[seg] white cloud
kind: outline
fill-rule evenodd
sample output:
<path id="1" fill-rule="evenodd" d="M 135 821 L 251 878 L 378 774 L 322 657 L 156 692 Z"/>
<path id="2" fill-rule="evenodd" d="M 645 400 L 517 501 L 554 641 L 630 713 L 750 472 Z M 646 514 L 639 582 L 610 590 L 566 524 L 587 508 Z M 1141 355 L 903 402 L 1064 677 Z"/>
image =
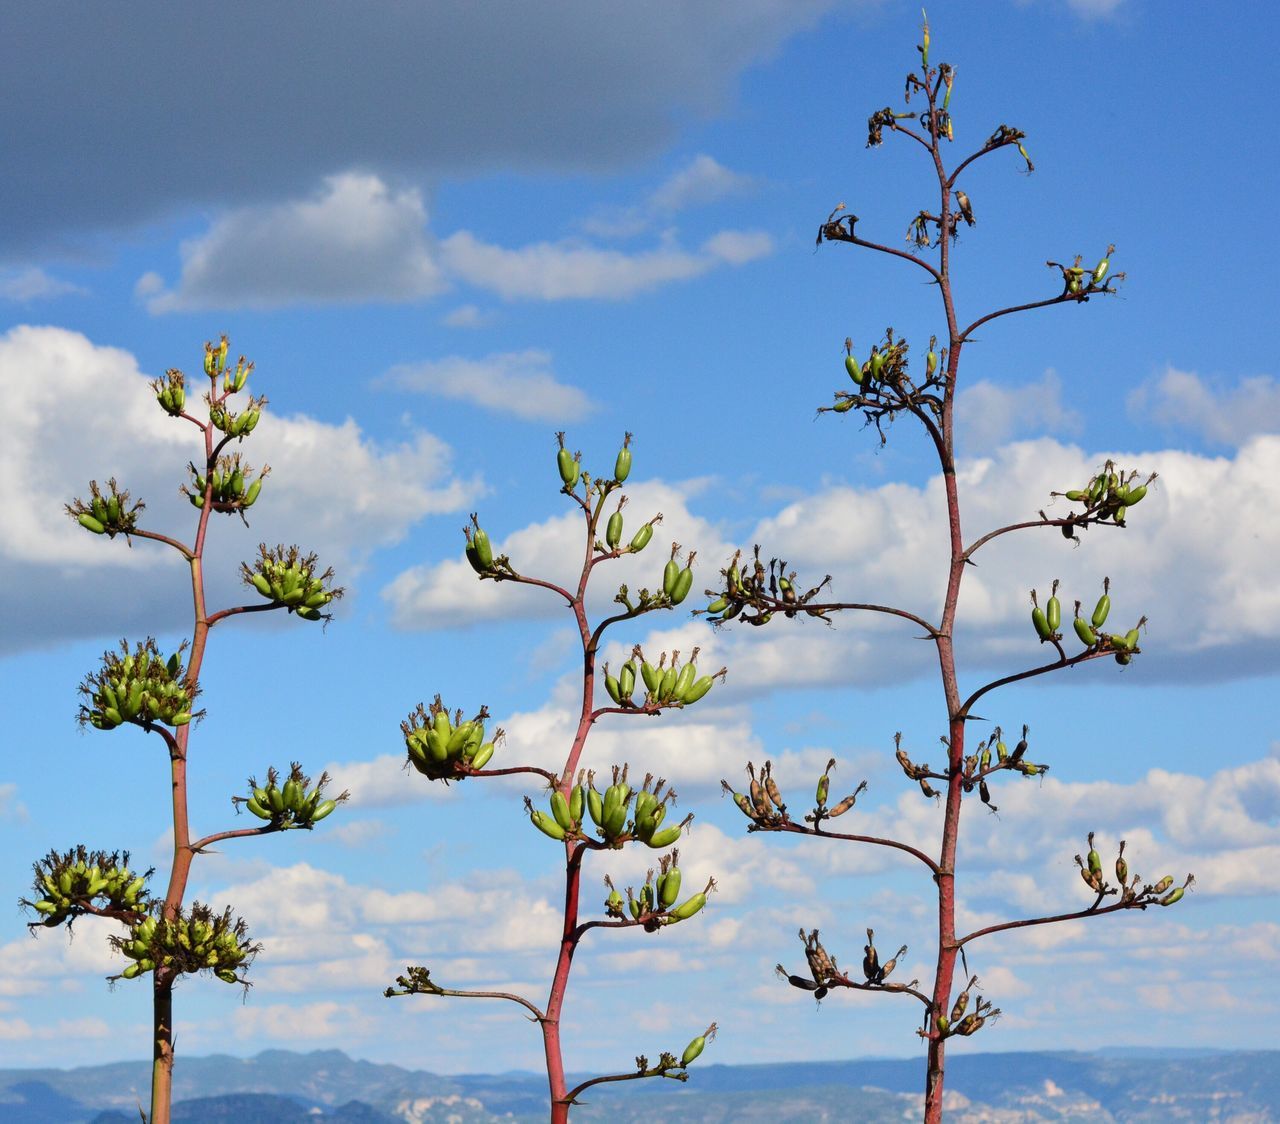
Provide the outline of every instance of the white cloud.
<path id="1" fill-rule="evenodd" d="M 398 628 L 431 629 L 454 627 L 492 618 L 518 616 L 548 617 L 563 613 L 563 601 L 550 592 L 512 583 L 481 582 L 462 556 L 455 560 L 405 570 L 382 591 Z M 651 544 L 642 552 L 597 566 L 590 599 L 593 612 L 606 609 L 621 582 L 633 589 L 657 587 L 672 541 L 698 545 L 706 562 L 731 549 L 714 526 L 690 513 L 687 498 L 702 486 L 699 482 L 674 485 L 654 481 L 629 487 L 624 512 L 627 538 L 644 522 L 661 512 Z M 496 556 L 507 554 L 517 571 L 561 583 L 578 581 L 571 565 L 582 557 L 583 520 L 579 512 L 571 510 L 504 535 L 499 528 L 487 526 Z"/>
<path id="2" fill-rule="evenodd" d="M 1140 385 L 1128 395 L 1127 404 L 1130 417 L 1142 423 L 1189 431 L 1218 444 L 1235 447 L 1260 434 L 1273 434 L 1280 429 L 1280 384 L 1271 376 L 1256 376 L 1242 379 L 1233 388 L 1206 380 L 1196 374 L 1168 367 L 1163 374 Z"/>
<path id="3" fill-rule="evenodd" d="M 648 203 L 656 210 L 672 212 L 716 202 L 730 195 L 746 191 L 754 184 L 753 178 L 733 171 L 706 154 L 699 154 L 685 167 L 674 173 L 654 191 Z"/>
<path id="4" fill-rule="evenodd" d="M 462 328 L 475 328 L 482 327 L 493 318 L 473 303 L 459 306 L 443 316 L 440 322 L 446 326 Z"/>
<path id="5" fill-rule="evenodd" d="M 1087 18 L 1107 18 L 1114 14 L 1125 2 L 1125 0 L 1068 0 L 1069 7 L 1078 14 Z"/>
<path id="6" fill-rule="evenodd" d="M 444 800 L 456 795 L 457 789 L 438 783 L 428 783 L 412 770 L 406 771 L 407 753 L 396 755 L 381 755 L 371 761 L 329 763 L 324 770 L 332 777 L 332 792 L 349 791 L 352 797 L 347 807 L 354 809 L 367 809 L 421 802 L 425 799 Z"/>
<path id="7" fill-rule="evenodd" d="M 76 284 L 55 278 L 39 267 L 30 267 L 25 269 L 0 272 L 0 299 L 23 303 L 35 300 L 47 299 L 70 294 L 84 294 L 87 290 Z"/>
<path id="8" fill-rule="evenodd" d="M 601 209 L 592 217 L 583 222 L 582 227 L 589 233 L 606 238 L 625 238 L 638 234 L 678 212 L 690 208 L 709 205 L 732 195 L 744 193 L 754 187 L 756 178 L 732 171 L 707 154 L 699 154 L 688 164 L 674 172 L 639 204 L 620 208 Z"/>
<path id="9" fill-rule="evenodd" d="M 979 381 L 961 391 L 956 401 L 956 425 L 963 433 L 963 445 L 967 448 L 987 449 L 1015 437 L 1024 437 L 1049 433 L 1070 436 L 1080 432 L 1083 423 L 1079 413 L 1065 406 L 1061 396 L 1061 382 L 1055 371 L 1047 370 L 1038 382 L 1025 382 L 1013 387 L 1003 387 L 986 380 Z"/>
<path id="10" fill-rule="evenodd" d="M 298 1006 L 279 1004 L 246 1006 L 237 1010 L 235 1019 L 238 1035 L 253 1035 L 284 1042 L 311 1041 L 336 1037 L 363 1038 L 372 1032 L 376 1022 L 362 1006 L 323 1001 Z"/>
<path id="11" fill-rule="evenodd" d="M 17 799 L 18 787 L 15 783 L 0 783 L 0 819 L 9 819 L 19 823 L 26 823 L 29 817 L 28 811 L 25 805 Z"/>
<path id="12" fill-rule="evenodd" d="M 1031 667 L 1045 657 L 1032 632 L 1028 591 L 1035 586 L 1044 598 L 1057 577 L 1068 621 L 1074 598 L 1090 606 L 1100 594 L 1103 575 L 1111 577 L 1114 627 L 1150 618 L 1140 662 L 1145 682 L 1157 677 L 1229 678 L 1274 668 L 1280 659 L 1280 587 L 1270 580 L 1270 559 L 1280 551 L 1280 525 L 1271 515 L 1280 503 L 1280 435 L 1259 435 L 1225 459 L 1174 450 L 1090 454 L 1050 438 L 1001 443 L 992 455 L 960 463 L 966 540 L 1009 523 L 1062 514 L 1071 506 L 1049 494 L 1082 486 L 1110 454 L 1122 465 L 1159 472 L 1159 478 L 1122 530 L 1095 527 L 1083 533 L 1079 549 L 1064 541 L 1056 528 L 1031 528 L 998 537 L 982 548 L 965 574 L 959 611 L 961 655 L 989 666 Z M 780 509 L 741 537 L 741 544 L 761 543 L 766 557 L 785 556 L 804 589 L 833 574 L 823 599 L 900 606 L 930 619 L 939 613 L 945 585 L 946 515 L 943 482 L 936 476 L 920 487 L 899 483 L 860 488 L 834 483 Z M 777 687 L 855 682 L 885 684 L 936 668 L 927 645 L 907 642 L 920 629 L 888 615 L 845 613 L 830 630 L 809 619 L 776 620 L 765 630 L 726 627 L 717 639 L 716 659 L 730 666 L 732 682 Z M 404 571 L 382 591 L 399 626 L 413 629 L 459 627 L 498 617 L 551 617 L 562 612 L 560 600 L 542 589 L 478 580 L 461 558 Z M 630 490 L 628 529 L 656 510 L 666 514 L 654 540 L 696 546 L 695 589 L 709 588 L 735 549 L 718 526 L 694 510 L 700 482 L 690 484 L 642 483 Z M 558 582 L 576 581 L 565 560 L 579 556 L 580 516 L 570 513 L 512 531 L 488 527 L 496 553 L 508 553 L 517 571 Z M 634 588 L 655 583 L 664 548 L 652 544 L 644 554 L 611 563 L 595 577 L 588 608 L 597 617 L 610 610 L 610 597 L 621 581 Z"/>
<path id="13" fill-rule="evenodd" d="M 0 452 L 0 486 L 7 498 L 7 533 L 0 544 L 0 603 L 10 626 L 4 630 L 6 647 L 76 635 L 119 635 L 159 590 L 167 614 L 183 606 L 180 569 L 162 548 L 138 541 L 131 549 L 84 532 L 63 514 L 62 504 L 85 492 L 88 479 L 114 477 L 137 498 L 147 499 L 145 526 L 183 537 L 190 533 L 191 509 L 175 489 L 185 476 L 183 466 L 198 450 L 191 426 L 163 415 L 131 353 L 94 344 L 83 335 L 62 329 L 19 326 L 0 337 L 0 372 L 8 397 L 8 430 Z M 278 417 L 269 410 L 245 450 L 254 466 L 268 462 L 274 468 L 251 515 L 249 534 L 226 519 L 212 533 L 206 568 L 214 595 L 239 596 L 238 559 L 252 554 L 257 541 L 302 543 L 339 570 L 339 583 L 348 584 L 373 549 L 398 541 L 413 521 L 465 505 L 477 487 L 450 474 L 451 451 L 441 440 L 421 431 L 399 446 L 374 445 L 351 419 L 336 426 L 304 416 Z M 103 600 L 94 573 L 109 569 L 173 574 L 172 584 L 159 577 L 149 591 L 142 582 L 116 581 L 113 597 Z M 147 618 L 147 632 L 161 629 L 153 603 Z M 271 389 L 269 373 L 255 374 L 258 392 Z M 189 602 L 173 620 L 185 620 Z"/>
<path id="14" fill-rule="evenodd" d="M 420 191 L 408 188 L 394 190 L 373 173 L 347 172 L 326 177 L 322 189 L 311 198 L 235 209 L 218 218 L 207 233 L 182 245 L 182 273 L 175 289 L 165 290 L 154 273 L 139 280 L 137 293 L 152 313 L 205 308 L 269 308 L 298 303 L 340 303 L 413 300 L 439 293 L 445 286 L 426 234 L 427 215 Z"/>
<path id="15" fill-rule="evenodd" d="M 530 349 L 520 352 L 491 354 L 479 359 L 455 356 L 394 366 L 378 380 L 378 384 L 469 402 L 483 408 L 513 415 L 524 420 L 569 422 L 579 420 L 593 411 L 594 405 L 582 389 L 559 382 L 551 366 L 551 356 L 545 351 Z"/>
<path id="16" fill-rule="evenodd" d="M 473 285 L 489 290 L 509 300 L 627 299 L 665 284 L 698 277 L 723 264 L 742 265 L 772 251 L 770 236 L 757 232 L 724 231 L 707 240 L 697 252 L 689 252 L 668 238 L 655 249 L 631 253 L 570 241 L 533 243 L 513 250 L 483 241 L 468 231 L 459 231 L 441 243 L 442 260 L 450 272 Z"/>

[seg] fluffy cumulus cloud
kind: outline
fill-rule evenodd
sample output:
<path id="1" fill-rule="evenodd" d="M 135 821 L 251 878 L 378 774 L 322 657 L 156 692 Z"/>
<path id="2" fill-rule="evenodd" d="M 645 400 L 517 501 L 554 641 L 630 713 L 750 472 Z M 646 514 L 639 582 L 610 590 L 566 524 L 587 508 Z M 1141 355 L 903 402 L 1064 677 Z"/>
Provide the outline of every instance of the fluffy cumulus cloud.
<path id="1" fill-rule="evenodd" d="M 9 169 L 0 192 L 4 213 L 25 216 L 4 229 L 6 247 L 46 245 L 71 233 L 154 221 L 188 207 L 261 205 L 299 195 L 324 176 L 355 167 L 386 176 L 462 175 L 499 169 L 571 171 L 627 166 L 669 144 L 681 115 L 714 113 L 730 100 L 740 74 L 846 0 L 743 0 L 694 6 L 663 0 L 633 8 L 603 7 L 591 0 L 514 7 L 497 20 L 483 7 L 460 0 L 421 6 L 318 6 L 303 21 L 263 5 L 195 1 L 178 10 L 153 0 L 122 11 L 88 10 L 71 26 L 46 7 L 26 5 L 9 23 L 0 76 L 4 104 L 24 106 L 24 113 L 8 115 L 0 133 Z M 236 63 L 213 85 L 190 81 L 190 59 L 206 57 L 211 44 Z M 377 58 L 376 67 L 352 67 L 352 57 Z M 72 138 L 71 144 L 49 145 L 49 136 Z"/>
<path id="2" fill-rule="evenodd" d="M 1127 404 L 1131 416 L 1145 423 L 1192 433 L 1218 445 L 1237 446 L 1258 435 L 1280 431 L 1280 384 L 1272 376 L 1256 376 L 1243 379 L 1235 387 L 1213 382 L 1193 373 L 1170 367 L 1163 374 L 1142 384 L 1129 394 Z"/>
<path id="3" fill-rule="evenodd" d="M 10 649 L 82 635 L 120 635 L 144 604 L 160 600 L 177 623 L 183 601 L 181 575 L 159 547 L 136 541 L 132 550 L 85 533 L 63 514 L 63 503 L 85 492 L 88 479 L 114 477 L 135 496 L 147 499 L 147 526 L 181 536 L 189 525 L 190 509 L 175 488 L 192 451 L 190 427 L 166 417 L 156 406 L 134 356 L 64 329 L 22 326 L 0 337 L 0 372 L 9 398 L 8 433 L 0 453 L 0 485 L 7 497 L 7 533 L 0 547 L 0 610 L 5 614 L 4 646 Z M 398 541 L 412 523 L 429 514 L 463 507 L 475 488 L 452 473 L 449 446 L 423 431 L 399 445 L 376 445 L 351 420 L 335 425 L 300 416 L 268 418 L 255 435 L 249 455 L 254 464 L 269 463 L 274 471 L 266 484 L 275 501 L 255 510 L 252 535 L 217 536 L 208 556 L 210 575 L 234 575 L 237 562 L 258 541 L 303 542 L 342 571 L 342 581 L 349 582 L 373 548 Z M 91 571 L 146 571 L 149 580 L 115 580 L 116 593 L 105 602 L 97 595 L 101 580 L 84 580 Z M 229 594 L 236 582 L 213 577 L 217 594 Z"/>
<path id="4" fill-rule="evenodd" d="M 489 410 L 511 414 L 524 420 L 565 422 L 580 420 L 592 411 L 594 405 L 583 390 L 558 381 L 552 368 L 550 353 L 530 348 L 522 352 L 491 354 L 479 359 L 457 356 L 394 366 L 378 381 L 381 385 L 468 402 Z"/>
<path id="5" fill-rule="evenodd" d="M 548 616 L 562 612 L 562 601 L 549 592 L 518 585 L 475 581 L 475 575 L 465 560 L 450 560 L 434 566 L 417 566 L 401 573 L 382 591 L 398 627 L 412 629 L 455 627 L 511 615 Z M 714 559 L 732 549 L 712 523 L 691 514 L 688 496 L 698 490 L 698 483 L 678 485 L 655 482 L 628 487 L 627 526 L 634 529 L 660 513 L 663 519 L 656 525 L 653 541 L 645 551 L 608 563 L 607 571 L 599 568 L 593 590 L 593 610 L 605 610 L 621 582 L 635 589 L 653 587 L 667 556 L 663 542 L 697 543 L 707 559 Z M 570 559 L 579 558 L 583 523 L 580 515 L 570 512 L 505 533 L 498 527 L 487 528 L 497 555 L 507 554 L 518 571 L 563 583 L 576 580 Z"/>
<path id="6" fill-rule="evenodd" d="M 394 190 L 374 174 L 350 172 L 327 177 L 317 196 L 283 203 L 241 207 L 219 218 L 205 234 L 181 245 L 182 273 L 174 289 L 166 289 L 160 277 L 152 272 L 141 277 L 136 291 L 153 313 L 206 308 L 266 308 L 295 303 L 328 303 L 377 300 L 402 301 L 434 295 L 445 285 L 426 238 L 426 211 L 419 191 L 411 189 Z"/>
<path id="7" fill-rule="evenodd" d="M 464 230 L 445 238 L 440 247 L 446 269 L 468 283 L 491 291 L 509 300 L 626 299 L 666 284 L 698 277 L 721 265 L 741 266 L 771 253 L 772 241 L 766 233 L 751 231 L 722 231 L 706 240 L 697 250 L 687 250 L 668 238 L 655 249 L 630 253 L 573 241 L 543 242 L 512 248 L 489 243 Z"/>
<path id="8" fill-rule="evenodd" d="M 152 314 L 208 308 L 270 308 L 302 303 L 317 304 L 414 301 L 438 295 L 453 278 L 510 300 L 627 299 L 666 284 L 693 279 L 721 266 L 739 267 L 772 253 L 772 239 L 764 232 L 722 230 L 705 239 L 696 250 L 685 249 L 669 231 L 654 248 L 627 252 L 574 239 L 512 247 L 488 242 L 463 229 L 449 236 L 437 247 L 428 230 L 426 209 L 418 189 L 394 189 L 374 173 L 351 171 L 326 177 L 317 193 L 286 201 L 242 206 L 221 214 L 204 234 L 181 244 L 181 275 L 171 287 L 157 271 L 141 275 L 134 292 Z M 455 310 L 445 319 L 453 326 L 479 326 L 485 317 L 470 305 Z M 696 194 L 703 172 L 674 194 Z M 435 372 L 447 386 L 456 384 L 457 375 L 443 368 Z M 29 284 L 14 291 L 48 295 Z"/>

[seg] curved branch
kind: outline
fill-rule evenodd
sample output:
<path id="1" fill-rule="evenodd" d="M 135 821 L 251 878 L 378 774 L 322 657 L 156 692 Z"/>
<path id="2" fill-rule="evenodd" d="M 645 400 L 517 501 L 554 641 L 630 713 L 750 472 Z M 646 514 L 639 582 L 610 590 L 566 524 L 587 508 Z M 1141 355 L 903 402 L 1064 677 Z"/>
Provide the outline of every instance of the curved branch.
<path id="1" fill-rule="evenodd" d="M 885 984 L 874 984 L 855 981 L 844 975 L 829 976 L 822 985 L 828 988 L 835 986 L 877 993 L 909 994 L 920 1000 L 927 1008 L 931 1006 L 931 1001 L 928 996 L 909 985 Z"/>
<path id="2" fill-rule="evenodd" d="M 996 144 L 987 143 L 980 149 L 971 154 L 956 166 L 946 181 L 946 186 L 950 189 L 954 188 L 956 182 L 961 172 L 968 166 L 984 156 L 1001 148 L 1018 142 L 1012 140 L 1003 140 Z"/>
<path id="3" fill-rule="evenodd" d="M 859 237 L 851 229 L 848 234 L 842 232 L 833 236 L 829 231 L 830 227 L 824 227 L 824 236 L 827 241 L 844 241 L 858 246 L 901 258 L 918 266 L 930 274 L 934 281 L 940 284 L 942 280 L 940 272 L 927 262 L 913 254 L 899 249 L 868 241 Z"/>
<path id="4" fill-rule="evenodd" d="M 1007 533 L 1018 530 L 1039 527 L 1061 527 L 1066 526 L 1081 527 L 1089 525 L 1102 526 L 1121 526 L 1121 524 L 1086 517 L 1080 518 L 1072 516 L 1059 519 L 1043 519 L 1021 522 L 1005 526 L 987 533 L 976 540 L 964 551 L 961 557 L 966 561 L 981 547 L 995 538 Z"/>
<path id="5" fill-rule="evenodd" d="M 766 596 L 762 596 L 757 600 L 772 611 L 783 612 L 829 612 L 847 610 L 854 610 L 874 612 L 901 617 L 918 625 L 928 633 L 930 639 L 936 639 L 940 634 L 939 629 L 924 619 L 909 611 L 893 607 L 866 603 L 806 603 L 802 604 L 790 603 Z"/>
<path id="6" fill-rule="evenodd" d="M 1066 303 L 1081 303 L 1090 296 L 1103 292 L 1103 288 L 1077 293 L 1062 293 L 1055 297 L 998 310 L 981 317 L 965 328 L 958 338 L 960 343 L 968 342 L 970 334 L 980 326 L 997 318 L 1019 312 Z"/>
<path id="7" fill-rule="evenodd" d="M 237 606 L 217 611 L 206 618 L 207 625 L 211 627 L 223 619 L 239 614 L 263 612 L 286 608 L 285 604 L 278 602 L 272 602 L 252 605 Z"/>
<path id="8" fill-rule="evenodd" d="M 960 721 L 966 720 L 972 707 L 980 698 L 999 687 L 1047 673 L 1062 668 L 1074 666 L 1084 662 L 1115 653 L 1108 649 L 1101 650 L 1089 649 L 1077 656 L 1068 658 L 1064 656 L 1055 662 L 998 679 L 988 684 L 971 694 L 960 707 L 955 718 Z M 1063 651 L 1059 645 L 1059 652 Z"/>
<path id="9" fill-rule="evenodd" d="M 552 582 L 541 579 L 528 577 L 512 571 L 490 580 L 505 581 L 511 581 L 521 584 L 526 584 L 547 589 L 562 596 L 571 606 L 575 603 L 574 598 L 568 591 Z"/>
<path id="10" fill-rule="evenodd" d="M 282 829 L 267 823 L 259 827 L 227 830 L 209 835 L 190 845 L 193 853 L 200 853 L 208 846 L 226 839 L 246 837 L 278 832 Z"/>
<path id="11" fill-rule="evenodd" d="M 569 1105 L 575 1104 L 577 1096 L 590 1087 L 601 1083 L 626 1081 L 654 1077 L 661 1077 L 681 1081 L 688 1081 L 688 1072 L 679 1067 L 666 1067 L 659 1066 L 624 1074 L 605 1075 L 587 1080 L 566 1093 L 560 1104 Z"/>
<path id="12" fill-rule="evenodd" d="M 531 1002 L 521 996 L 511 993 L 495 991 L 468 991 L 440 987 L 429 980 L 429 973 L 424 973 L 422 979 L 398 977 L 397 982 L 404 990 L 399 990 L 389 987 L 382 993 L 388 998 L 405 995 L 424 994 L 468 998 L 489 998 L 502 999 L 514 1002 L 524 1007 L 531 1012 L 536 1021 L 541 1022 L 546 1018 L 543 1012 Z"/>
<path id="13" fill-rule="evenodd" d="M 194 552 L 184 544 L 168 536 L 155 532 L 135 528 L 127 533 L 126 537 L 136 537 L 153 540 L 172 547 L 180 553 L 189 563 L 195 556 Z"/>
<path id="14" fill-rule="evenodd" d="M 1102 915 L 1128 909 L 1144 909 L 1152 902 L 1148 901 L 1116 902 L 1109 906 L 1099 908 L 1099 904 L 1104 898 L 1100 895 L 1092 907 L 1079 911 L 1051 916 L 1019 920 L 995 924 L 973 932 L 956 942 L 954 946 L 957 950 L 970 941 L 992 933 L 1013 929 Z"/>
<path id="15" fill-rule="evenodd" d="M 915 847 L 899 841 L 877 837 L 826 831 L 822 829 L 820 825 L 810 828 L 789 820 L 779 825 L 764 830 L 776 830 L 825 838 L 839 839 L 883 846 L 902 851 L 913 856 L 923 863 L 936 875 L 941 871 L 938 864 L 929 856 Z"/>
<path id="16" fill-rule="evenodd" d="M 533 766 L 514 766 L 495 769 L 489 769 L 475 770 L 464 775 L 468 777 L 491 777 L 526 773 L 538 775 L 543 778 L 550 784 L 554 783 L 557 779 L 556 775 L 548 770 Z"/>

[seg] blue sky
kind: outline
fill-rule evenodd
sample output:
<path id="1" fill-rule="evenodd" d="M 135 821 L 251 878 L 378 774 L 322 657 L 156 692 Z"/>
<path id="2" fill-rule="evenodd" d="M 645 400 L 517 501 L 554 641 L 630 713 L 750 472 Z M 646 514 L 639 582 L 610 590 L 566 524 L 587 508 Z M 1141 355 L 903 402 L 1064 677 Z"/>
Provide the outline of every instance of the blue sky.
<path id="1" fill-rule="evenodd" d="M 447 1071 L 538 1067 L 539 1038 L 507 1009 L 379 997 L 405 963 L 429 963 L 440 980 L 545 994 L 558 911 L 558 851 L 523 818 L 518 782 L 438 787 L 403 771 L 398 723 L 421 699 L 490 710 L 511 735 L 502 757 L 552 764 L 564 758 L 574 691 L 570 622 L 551 600 L 476 582 L 461 559 L 461 526 L 472 509 L 525 573 L 563 574 L 570 524 L 554 467 L 555 430 L 605 471 L 625 430 L 636 434 L 630 518 L 665 513 L 658 539 L 698 549 L 698 589 L 737 547 L 759 541 L 838 593 L 933 610 L 942 586 L 938 485 L 921 435 L 899 424 L 885 449 L 850 416 L 813 415 L 842 384 L 845 335 L 866 349 L 889 323 L 920 345 L 940 326 L 935 294 L 900 264 L 812 238 L 837 201 L 891 245 L 932 194 L 918 151 L 904 143 L 864 148 L 866 115 L 896 98 L 916 54 L 918 6 L 821 0 L 645 5 L 609 12 L 585 1 L 493 12 L 476 5 L 314 7 L 305 26 L 253 5 L 134 6 L 63 27 L 47 6 L 22 6 L 0 51 L 7 175 L 0 191 L 0 375 L 9 408 L 0 464 L 6 516 L 0 536 L 0 700 L 10 721 L 0 768 L 0 870 L 14 900 L 46 850 L 82 842 L 167 867 L 166 764 L 140 732 L 78 733 L 75 686 L 119 636 L 181 639 L 188 613 L 177 559 L 83 534 L 60 511 L 93 478 L 119 477 L 163 529 L 187 530 L 192 512 L 176 491 L 194 449 L 151 401 L 145 382 L 171 366 L 196 371 L 203 341 L 227 331 L 271 404 L 248 455 L 274 466 L 250 525 L 218 524 L 208 566 L 216 600 L 236 597 L 235 568 L 263 540 L 315 548 L 349 590 L 327 631 L 276 618 L 215 629 L 204 684 L 209 715 L 192 739 L 192 814 L 199 831 L 225 826 L 245 775 L 294 760 L 335 773 L 354 799 L 314 833 L 231 843 L 195 866 L 193 896 L 240 911 L 265 946 L 248 999 L 214 981 L 187 981 L 177 999 L 183 1053 L 339 1046 L 357 1056 Z M 998 321 L 965 354 L 959 412 L 967 530 L 1028 516 L 1112 455 L 1161 477 L 1123 535 L 1092 531 L 1078 550 L 1051 534 L 1002 539 L 967 578 L 959 642 L 969 685 L 1036 661 L 1025 591 L 1055 579 L 1088 603 L 1107 574 L 1118 615 L 1151 617 L 1143 656 L 1124 671 L 1097 663 L 995 696 L 985 713 L 1011 730 L 1027 722 L 1048 780 L 998 786 L 999 817 L 971 811 L 961 846 L 966 925 L 1087 904 L 1072 860 L 1091 828 L 1146 875 L 1197 873 L 1196 889 L 1179 908 L 1053 927 L 977 947 L 969 963 L 1006 1016 L 962 1049 L 1251 1044 L 1268 1038 L 1277 1002 L 1280 756 L 1268 714 L 1280 655 L 1280 601 L 1275 592 L 1280 409 L 1274 354 L 1275 164 L 1260 49 L 1278 30 L 1270 7 L 1163 5 L 1137 0 L 934 2 L 934 57 L 955 64 L 956 154 L 972 150 L 1002 121 L 1027 131 L 1034 176 L 1005 152 L 965 174 L 979 225 L 962 232 L 954 265 L 961 317 L 1052 293 L 1044 262 L 1116 246 L 1121 296 Z M 926 879 L 868 850 L 748 836 L 718 782 L 770 757 L 785 792 L 807 792 L 832 754 L 841 790 L 868 778 L 861 825 L 928 840 L 938 813 L 892 766 L 893 732 L 924 756 L 943 730 L 940 691 L 908 630 L 853 618 L 720 633 L 678 612 L 616 632 L 611 650 L 702 647 L 729 680 L 688 715 L 599 725 L 586 757 L 669 775 L 697 820 L 682 849 L 687 879 L 715 874 L 722 888 L 703 917 L 668 933 L 594 933 L 580 955 L 565 1024 L 570 1068 L 625 1068 L 636 1052 L 674 1048 L 717 1019 L 716 1062 L 913 1054 L 916 1011 L 885 997 L 831 996 L 820 1009 L 773 978 L 773 963 L 802 964 L 795 929 L 818 925 L 834 954 L 854 963 L 867 925 L 923 979 L 931 958 Z M 16 910 L 0 935 L 0 1032 L 10 1064 L 65 1064 L 146 1056 L 150 997 L 139 983 L 108 990 L 103 926 L 28 936 Z M 586 882 L 631 880 L 646 856 L 593 860 Z M 628 580 L 653 582 L 662 558 L 653 546 Z"/>

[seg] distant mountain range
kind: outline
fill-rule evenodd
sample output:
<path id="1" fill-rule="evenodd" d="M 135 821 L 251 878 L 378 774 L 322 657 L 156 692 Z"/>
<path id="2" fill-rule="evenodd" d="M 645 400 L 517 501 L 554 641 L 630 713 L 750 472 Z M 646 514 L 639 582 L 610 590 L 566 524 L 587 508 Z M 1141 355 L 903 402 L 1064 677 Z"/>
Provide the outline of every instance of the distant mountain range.
<path id="1" fill-rule="evenodd" d="M 1225 1124 L 1280 1124 L 1280 1051 L 1225 1051 L 1116 1049 L 1093 1052 L 1029 1052 L 956 1056 L 948 1062 L 948 1124 L 1033 1124 L 1037 1122 L 1221 1122 Z M 247 1059 L 220 1056 L 180 1059 L 175 1078 L 174 1124 L 232 1121 L 236 1124 L 521 1124 L 546 1120 L 545 1078 L 535 1073 L 449 1076 L 356 1060 L 335 1049 L 304 1054 L 273 1049 Z M 573 1121 L 630 1124 L 673 1119 L 692 1124 L 848 1124 L 897 1124 L 918 1117 L 921 1108 L 919 1060 L 881 1060 L 694 1067 L 689 1083 L 651 1079 L 592 1088 Z M 67 1069 L 0 1070 L 0 1120 L 7 1124 L 139 1124 L 139 1102 L 146 1103 L 150 1066 L 144 1062 Z"/>

